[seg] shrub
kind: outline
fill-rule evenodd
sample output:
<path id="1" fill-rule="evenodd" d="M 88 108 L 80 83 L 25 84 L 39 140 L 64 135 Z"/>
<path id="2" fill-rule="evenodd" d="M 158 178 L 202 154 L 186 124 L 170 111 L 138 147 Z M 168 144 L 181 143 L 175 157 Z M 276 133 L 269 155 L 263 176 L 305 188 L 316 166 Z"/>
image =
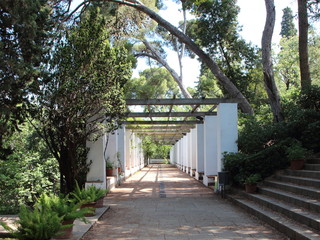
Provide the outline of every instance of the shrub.
<path id="1" fill-rule="evenodd" d="M 45 207 L 41 207 L 37 204 L 34 209 L 29 209 L 27 206 L 23 205 L 20 207 L 19 220 L 17 221 L 18 227 L 16 231 L 10 228 L 2 223 L 1 224 L 4 228 L 11 232 L 14 237 L 23 240 L 48 240 L 57 234 L 59 230 L 68 227 L 68 225 L 62 226 L 61 221 L 63 217 L 59 217 L 58 214 Z"/>
<path id="2" fill-rule="evenodd" d="M 85 214 L 90 213 L 91 213 L 90 209 L 86 208 L 79 209 L 81 205 L 81 203 L 74 203 L 76 202 L 70 200 L 66 197 L 61 197 L 54 195 L 48 195 L 42 194 L 38 201 L 39 205 L 57 213 L 59 217 L 63 217 L 63 220 L 70 220 L 79 219 L 86 223 L 87 221 L 85 218 Z"/>
<path id="3" fill-rule="evenodd" d="M 100 189 L 99 189 L 94 186 L 90 186 L 90 187 L 86 189 L 82 188 L 81 189 L 76 181 L 76 186 L 74 191 L 71 194 L 71 196 L 73 196 L 76 202 L 84 204 L 85 203 L 95 202 L 102 197 L 106 195 L 107 191 L 108 190 Z"/>
<path id="4" fill-rule="evenodd" d="M 285 151 L 287 142 L 281 142 L 283 143 L 275 144 L 269 146 L 262 150 L 255 153 L 250 154 L 242 153 L 229 153 L 224 155 L 224 170 L 229 171 L 234 184 L 237 185 L 242 185 L 247 177 L 251 175 L 256 173 L 260 174 L 263 179 L 273 174 L 276 170 L 284 168 L 288 166 L 288 162 Z"/>

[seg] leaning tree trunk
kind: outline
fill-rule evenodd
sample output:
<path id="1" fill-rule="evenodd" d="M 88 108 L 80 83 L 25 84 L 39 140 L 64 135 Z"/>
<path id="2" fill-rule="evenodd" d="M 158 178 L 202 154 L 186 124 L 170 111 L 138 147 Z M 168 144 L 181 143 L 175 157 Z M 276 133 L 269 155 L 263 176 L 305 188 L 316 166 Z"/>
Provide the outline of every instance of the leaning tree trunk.
<path id="1" fill-rule="evenodd" d="M 263 33 L 262 40 L 262 59 L 263 69 L 265 88 L 269 99 L 272 112 L 274 117 L 274 121 L 278 122 L 283 120 L 283 115 L 278 92 L 277 87 L 275 83 L 274 78 L 272 66 L 271 47 L 271 43 L 275 21 L 275 11 L 274 0 L 265 0 L 266 9 L 267 13 L 266 21 Z"/>
<path id="2" fill-rule="evenodd" d="M 298 0 L 298 4 L 299 34 L 299 55 L 300 71 L 301 85 L 301 89 L 304 90 L 310 87 L 311 85 L 311 80 L 309 67 L 308 52 L 308 23 L 307 4 L 307 0 Z"/>
<path id="3" fill-rule="evenodd" d="M 208 56 L 198 45 L 194 43 L 194 41 L 170 23 L 158 15 L 157 13 L 145 6 L 139 1 L 134 0 L 132 1 L 107 0 L 106 0 L 104 1 L 114 2 L 120 4 L 126 5 L 134 8 L 146 14 L 160 25 L 170 32 L 170 33 L 178 38 L 181 42 L 186 44 L 190 50 L 194 52 L 207 66 L 211 71 L 223 87 L 228 93 L 230 97 L 234 98 L 238 98 L 243 99 L 239 105 L 242 111 L 245 113 L 253 114 L 253 110 L 250 104 L 243 94 L 239 90 L 231 81 L 221 70 L 213 59 Z"/>
<path id="4" fill-rule="evenodd" d="M 192 97 L 185 86 L 184 85 L 182 81 L 182 79 L 175 70 L 171 68 L 168 64 L 161 56 L 157 51 L 157 50 L 153 48 L 151 44 L 146 40 L 142 40 L 142 41 L 146 47 L 151 53 L 152 55 L 148 57 L 151 57 L 164 66 L 174 79 L 175 81 L 178 85 L 182 93 L 185 98 L 192 98 Z"/>

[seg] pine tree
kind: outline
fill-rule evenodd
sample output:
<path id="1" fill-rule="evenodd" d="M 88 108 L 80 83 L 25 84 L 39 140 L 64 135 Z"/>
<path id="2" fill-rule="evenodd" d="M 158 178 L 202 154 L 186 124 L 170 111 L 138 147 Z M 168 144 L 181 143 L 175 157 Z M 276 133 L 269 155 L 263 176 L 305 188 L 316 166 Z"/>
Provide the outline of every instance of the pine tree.
<path id="1" fill-rule="evenodd" d="M 281 23 L 281 30 L 280 34 L 282 37 L 289 38 L 296 35 L 297 33 L 297 29 L 296 29 L 293 21 L 294 17 L 291 8 L 287 7 L 283 9 L 283 15 Z"/>

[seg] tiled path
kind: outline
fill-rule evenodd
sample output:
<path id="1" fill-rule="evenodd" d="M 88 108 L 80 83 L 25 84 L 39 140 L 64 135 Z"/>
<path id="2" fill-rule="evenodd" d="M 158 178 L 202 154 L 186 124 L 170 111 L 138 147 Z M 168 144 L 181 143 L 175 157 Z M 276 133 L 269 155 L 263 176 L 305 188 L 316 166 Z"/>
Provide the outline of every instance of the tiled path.
<path id="1" fill-rule="evenodd" d="M 144 169 L 131 177 L 118 188 L 113 190 L 108 196 L 105 203 L 111 207 L 94 226 L 82 239 L 85 240 L 129 240 L 133 239 L 146 240 L 177 240 L 181 239 L 186 240 L 225 239 L 286 239 L 273 229 L 263 224 L 232 205 L 228 201 L 224 200 L 213 194 L 212 190 L 205 187 L 202 184 L 175 168 L 167 165 L 152 165 Z"/>

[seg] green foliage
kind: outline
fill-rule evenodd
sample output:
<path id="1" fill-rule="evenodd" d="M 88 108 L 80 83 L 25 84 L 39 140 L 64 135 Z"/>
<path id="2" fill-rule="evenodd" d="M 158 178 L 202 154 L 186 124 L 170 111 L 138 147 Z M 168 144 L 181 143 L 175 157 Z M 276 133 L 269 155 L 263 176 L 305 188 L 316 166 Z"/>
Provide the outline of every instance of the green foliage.
<path id="1" fill-rule="evenodd" d="M 248 117 L 241 120 L 241 127 L 238 140 L 239 153 L 235 154 L 234 153 L 226 154 L 224 158 L 225 164 L 225 170 L 230 171 L 232 177 L 236 184 L 242 183 L 250 174 L 260 173 L 262 178 L 268 177 L 278 169 L 282 169 L 288 166 L 289 160 L 294 155 L 308 155 L 311 151 L 320 153 L 320 88 L 313 85 L 313 87 L 303 92 L 293 92 L 284 104 L 284 108 L 286 116 L 286 121 L 278 123 L 259 121 L 253 117 Z"/>
<path id="2" fill-rule="evenodd" d="M 235 0 L 219 1 L 217 0 L 209 1 L 187 1 L 187 8 L 190 9 L 195 16 L 194 20 L 188 22 L 187 34 L 199 45 L 204 48 L 208 53 L 217 63 L 223 72 L 235 85 L 252 104 L 256 103 L 257 99 L 265 94 L 263 87 L 262 81 L 259 80 L 263 78 L 259 49 L 247 43 L 239 35 L 240 28 L 238 26 L 237 16 L 239 9 Z M 208 83 L 213 87 L 215 85 L 211 82 L 216 81 L 214 75 L 208 76 L 206 66 L 202 66 L 201 76 L 198 87 L 198 95 L 203 96 L 209 95 L 211 97 L 220 92 L 215 89 L 207 89 Z M 220 85 L 219 87 L 224 95 L 228 93 Z"/>
<path id="3" fill-rule="evenodd" d="M 0 160 L 0 214 L 8 214 L 17 213 L 21 204 L 33 205 L 37 198 L 43 193 L 55 193 L 59 191 L 59 181 L 58 164 L 57 162 L 48 151 L 43 140 L 39 137 L 30 124 L 20 125 L 21 132 L 15 132 L 11 137 L 6 140 L 5 146 L 10 147 L 13 151 L 11 155 L 7 156 L 7 160 Z"/>
<path id="4" fill-rule="evenodd" d="M 61 223 L 62 217 L 59 217 L 58 214 L 45 207 L 41 207 L 36 205 L 34 209 L 30 209 L 23 204 L 20 209 L 19 220 L 17 221 L 18 227 L 17 231 L 7 228 L 11 232 L 15 238 L 22 240 L 47 240 L 56 235 L 60 229 L 67 227 L 69 225 L 62 226 Z"/>
<path id="5" fill-rule="evenodd" d="M 301 142 L 297 141 L 293 141 L 291 145 L 286 149 L 286 154 L 288 159 L 290 160 L 299 159 L 307 157 L 307 153 L 308 153 L 307 149 L 303 148 Z"/>
<path id="6" fill-rule="evenodd" d="M 91 186 L 86 189 L 82 188 L 81 189 L 76 181 L 76 186 L 73 192 L 71 192 L 71 196 L 74 197 L 75 201 L 82 204 L 87 203 L 95 202 L 102 197 L 106 195 L 107 191 L 107 190 L 96 188 L 95 186 Z"/>
<path id="7" fill-rule="evenodd" d="M 165 98 L 170 98 L 177 97 L 181 96 L 179 89 L 176 83 L 173 78 L 168 71 L 164 68 L 150 68 L 152 69 L 147 69 L 139 73 L 140 77 L 132 79 L 127 82 L 125 86 L 125 90 L 126 98 L 131 99 L 142 99 Z"/>
<path id="8" fill-rule="evenodd" d="M 261 175 L 259 174 L 253 174 L 249 175 L 245 180 L 244 183 L 247 184 L 256 184 L 262 180 Z"/>
<path id="9" fill-rule="evenodd" d="M 118 129 L 120 120 L 124 117 L 125 105 L 122 86 L 131 76 L 131 64 L 128 58 L 126 49 L 119 47 L 113 47 L 108 40 L 106 29 L 106 20 L 101 14 L 98 8 L 90 8 L 82 15 L 79 23 L 68 30 L 61 41 L 56 46 L 53 59 L 51 63 L 52 81 L 44 85 L 42 94 L 35 103 L 35 111 L 40 122 L 37 126 L 49 149 L 58 161 L 61 175 L 61 191 L 65 193 L 71 192 L 75 186 L 76 179 L 80 184 L 84 183 L 89 167 L 87 160 L 86 140 L 96 141 L 102 134 Z"/>
<path id="10" fill-rule="evenodd" d="M 79 219 L 86 223 L 88 222 L 85 218 L 85 214 L 90 213 L 91 213 L 90 209 L 86 208 L 81 208 L 80 210 L 80 207 L 82 203 L 80 202 L 76 203 L 68 198 L 68 196 L 64 197 L 51 194 L 49 195 L 44 194 L 38 199 L 37 204 L 42 207 L 49 209 L 54 212 L 58 214 L 59 217 L 63 217 L 63 220 L 70 220 Z"/>
<path id="11" fill-rule="evenodd" d="M 282 37 L 289 38 L 293 36 L 296 36 L 297 32 L 297 30 L 295 27 L 293 20 L 294 18 L 291 8 L 287 7 L 283 9 L 283 13 L 281 25 L 281 30 L 280 34 Z"/>
<path id="12" fill-rule="evenodd" d="M 156 159 L 167 159 L 169 158 L 171 146 L 161 142 L 157 142 L 151 139 L 151 137 L 144 137 L 142 143 L 142 147 L 144 151 L 145 157 L 145 159 L 155 158 Z"/>
<path id="13" fill-rule="evenodd" d="M 286 146 L 281 144 L 274 144 L 274 145 L 267 147 L 264 149 L 254 153 L 229 153 L 224 156 L 224 170 L 229 171 L 235 185 L 243 184 L 246 178 L 251 175 L 256 173 L 260 174 L 263 179 L 273 174 L 276 170 L 284 168 L 288 166 L 288 161 L 286 157 L 285 152 Z"/>
<path id="14" fill-rule="evenodd" d="M 112 162 L 108 161 L 106 161 L 106 168 L 111 169 L 115 168 L 114 167 L 114 164 Z"/>
<path id="15" fill-rule="evenodd" d="M 0 158 L 4 158 L 1 154 L 6 153 L 8 149 L 2 148 L 3 138 L 10 135 L 17 130 L 19 124 L 24 123 L 31 97 L 38 92 L 42 80 L 47 70 L 43 67 L 48 61 L 48 53 L 52 45 L 52 41 L 50 41 L 53 32 L 54 24 L 59 24 L 58 17 L 53 20 L 54 14 L 62 14 L 59 8 L 52 12 L 52 6 L 49 1 L 37 0 L 1 0 L 0 5 L 0 38 L 1 40 L 0 47 L 0 135 Z"/>

